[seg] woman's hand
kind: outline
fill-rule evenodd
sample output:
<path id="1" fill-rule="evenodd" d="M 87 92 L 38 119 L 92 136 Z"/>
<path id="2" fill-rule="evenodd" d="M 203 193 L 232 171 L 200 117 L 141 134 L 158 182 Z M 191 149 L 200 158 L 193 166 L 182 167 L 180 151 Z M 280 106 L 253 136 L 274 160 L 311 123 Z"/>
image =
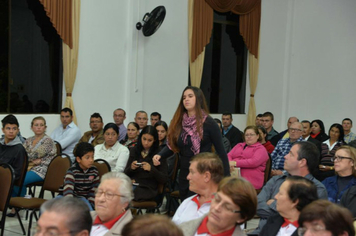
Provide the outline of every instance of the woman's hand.
<path id="1" fill-rule="evenodd" d="M 139 166 L 136 165 L 137 161 L 133 161 L 131 165 L 131 169 L 134 170 L 136 170 Z"/>
<path id="2" fill-rule="evenodd" d="M 151 169 L 151 165 L 150 164 L 146 162 L 142 162 L 142 168 L 146 171 L 150 171 Z"/>
<path id="3" fill-rule="evenodd" d="M 161 156 L 157 154 L 155 156 L 154 154 L 152 161 L 153 159 L 153 165 L 156 166 L 160 165 L 161 164 L 159 160 L 161 159 Z"/>
<path id="4" fill-rule="evenodd" d="M 41 159 L 39 158 L 37 159 L 35 159 L 32 161 L 34 165 L 40 165 L 41 163 Z"/>
<path id="5" fill-rule="evenodd" d="M 229 161 L 230 171 L 230 173 L 234 171 L 234 169 L 236 166 L 236 161 Z"/>

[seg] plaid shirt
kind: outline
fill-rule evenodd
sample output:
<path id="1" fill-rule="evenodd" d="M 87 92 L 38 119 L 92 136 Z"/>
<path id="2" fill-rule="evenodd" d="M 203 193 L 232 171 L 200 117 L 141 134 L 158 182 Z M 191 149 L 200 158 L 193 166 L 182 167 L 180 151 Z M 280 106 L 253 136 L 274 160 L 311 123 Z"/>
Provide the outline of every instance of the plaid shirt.
<path id="1" fill-rule="evenodd" d="M 348 143 L 356 139 L 356 134 L 352 132 L 350 132 L 350 133 L 344 136 L 344 140 L 347 144 Z"/>
<path id="2" fill-rule="evenodd" d="M 284 156 L 288 154 L 294 142 L 292 143 L 290 140 L 290 138 L 285 138 L 287 139 L 283 139 L 278 142 L 274 150 L 271 155 L 272 161 L 272 169 L 277 170 L 284 170 Z M 295 142 L 303 141 L 303 138 L 301 137 Z"/>

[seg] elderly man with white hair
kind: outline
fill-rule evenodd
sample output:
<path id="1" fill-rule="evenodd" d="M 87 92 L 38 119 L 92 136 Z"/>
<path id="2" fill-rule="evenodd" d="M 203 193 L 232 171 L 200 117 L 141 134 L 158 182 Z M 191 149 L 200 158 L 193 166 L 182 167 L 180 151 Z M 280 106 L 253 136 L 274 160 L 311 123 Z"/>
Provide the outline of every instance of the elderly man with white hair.
<path id="1" fill-rule="evenodd" d="M 132 183 L 129 177 L 122 173 L 114 172 L 109 172 L 102 176 L 101 182 L 95 194 L 95 211 L 91 212 L 93 220 L 93 224 L 90 235 L 93 236 L 102 236 L 121 235 L 122 228 L 133 219 L 131 212 L 129 209 L 129 205 L 133 197 Z"/>

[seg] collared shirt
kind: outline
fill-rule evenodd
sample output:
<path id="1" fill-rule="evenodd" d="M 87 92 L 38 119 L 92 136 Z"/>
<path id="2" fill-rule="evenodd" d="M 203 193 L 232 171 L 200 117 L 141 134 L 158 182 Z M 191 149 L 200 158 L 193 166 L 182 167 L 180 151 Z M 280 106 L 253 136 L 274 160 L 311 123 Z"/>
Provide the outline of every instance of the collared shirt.
<path id="1" fill-rule="evenodd" d="M 286 219 L 283 220 L 285 220 L 276 236 L 279 236 L 292 235 L 299 226 L 297 221 L 292 222 Z"/>
<path id="2" fill-rule="evenodd" d="M 226 129 L 227 130 L 223 129 L 223 134 L 226 135 L 233 126 L 232 124 Z"/>
<path id="3" fill-rule="evenodd" d="M 100 216 L 96 216 L 95 221 L 94 219 L 93 225 L 91 230 L 90 235 L 100 236 L 104 235 L 113 227 L 116 222 L 120 220 L 125 213 L 126 212 L 123 212 L 117 217 L 105 223 L 102 223 L 102 222 L 99 217 Z"/>
<path id="4" fill-rule="evenodd" d="M 198 228 L 196 234 L 194 235 L 207 236 L 209 235 L 214 236 L 230 236 L 232 235 L 234 231 L 236 226 L 223 232 L 216 234 L 211 234 L 207 228 L 208 216 L 204 218 L 204 219 Z"/>
<path id="5" fill-rule="evenodd" d="M 210 208 L 211 201 L 208 201 L 200 205 L 199 200 L 199 196 L 200 195 L 196 194 L 184 200 L 180 206 L 178 208 L 172 219 L 173 222 L 178 225 L 184 222 L 199 218 L 200 217 L 208 213 Z"/>
<path id="6" fill-rule="evenodd" d="M 96 146 L 95 145 L 94 160 L 98 159 L 102 159 L 106 160 L 109 164 L 111 168 L 111 171 L 116 172 L 123 172 L 128 160 L 129 156 L 129 149 L 118 142 L 114 143 L 116 144 L 109 148 L 105 148 L 105 142 L 102 144 L 100 144 Z"/>
<path id="7" fill-rule="evenodd" d="M 284 170 L 284 156 L 288 154 L 294 142 L 292 143 L 289 138 L 286 139 L 283 139 L 278 142 L 274 150 L 271 155 L 272 161 L 272 169 L 277 170 Z M 301 137 L 300 136 L 296 142 L 303 141 L 303 138 Z"/>
<path id="8" fill-rule="evenodd" d="M 119 135 L 118 139 L 119 143 L 120 141 L 125 139 L 127 133 L 127 129 L 123 123 L 119 126 Z"/>
<path id="9" fill-rule="evenodd" d="M 57 141 L 61 146 L 62 148 L 62 152 L 70 156 L 70 157 L 73 163 L 74 161 L 74 156 L 73 151 L 76 145 L 81 137 L 81 133 L 79 129 L 74 123 L 75 122 L 72 122 L 64 129 L 62 124 L 54 130 L 50 136 L 53 140 Z"/>
<path id="10" fill-rule="evenodd" d="M 344 140 L 347 144 L 348 143 L 356 139 L 356 134 L 352 132 L 348 133 L 350 134 L 345 134 L 344 136 Z"/>
<path id="11" fill-rule="evenodd" d="M 277 135 L 278 135 L 278 132 L 272 127 L 271 131 L 267 134 L 267 140 L 271 140 L 271 138 L 272 138 Z"/>

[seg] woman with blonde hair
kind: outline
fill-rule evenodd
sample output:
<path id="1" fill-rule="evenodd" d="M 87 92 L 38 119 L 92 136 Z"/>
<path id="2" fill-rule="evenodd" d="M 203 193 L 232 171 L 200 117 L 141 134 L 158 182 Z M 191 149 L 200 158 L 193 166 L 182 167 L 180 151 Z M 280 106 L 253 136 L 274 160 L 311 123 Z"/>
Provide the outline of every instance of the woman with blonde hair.
<path id="1" fill-rule="evenodd" d="M 337 149 L 335 155 L 331 159 L 334 163 L 334 167 L 336 175 L 331 177 L 327 178 L 322 182 L 326 188 L 328 193 L 328 200 L 335 203 L 340 203 L 341 198 L 345 191 L 356 184 L 356 172 L 355 168 L 356 154 L 356 149 L 350 146 L 344 145 Z"/>

